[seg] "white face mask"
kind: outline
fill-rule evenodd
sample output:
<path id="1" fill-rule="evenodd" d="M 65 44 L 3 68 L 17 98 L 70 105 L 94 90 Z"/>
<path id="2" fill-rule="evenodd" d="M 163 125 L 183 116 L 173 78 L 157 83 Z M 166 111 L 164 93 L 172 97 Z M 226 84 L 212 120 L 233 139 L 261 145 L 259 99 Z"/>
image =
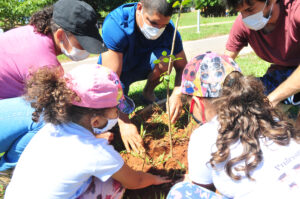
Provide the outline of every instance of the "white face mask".
<path id="1" fill-rule="evenodd" d="M 266 0 L 266 2 L 263 9 L 259 12 L 255 14 L 254 14 L 242 19 L 245 25 L 250 29 L 255 30 L 255 31 L 260 30 L 264 28 L 268 22 L 271 16 L 272 9 L 274 4 L 272 4 L 268 18 L 265 18 L 263 15 L 263 10 L 265 9 L 267 2 Z"/>
<path id="2" fill-rule="evenodd" d="M 101 129 L 100 128 L 96 128 L 94 127 L 93 129 L 95 134 L 100 134 L 106 132 L 110 130 L 116 125 L 118 121 L 118 116 L 117 118 L 111 119 L 107 119 L 108 121 L 105 127 Z"/>
<path id="3" fill-rule="evenodd" d="M 68 41 L 72 48 L 70 53 L 63 47 L 63 43 L 62 41 L 60 42 L 61 46 L 61 51 L 68 57 L 72 60 L 75 61 L 79 61 L 85 59 L 89 56 L 90 53 L 85 50 L 81 50 L 73 46 L 72 45 L 68 38 L 67 34 L 65 34 Z"/>
<path id="4" fill-rule="evenodd" d="M 140 29 L 143 34 L 147 39 L 151 40 L 155 40 L 160 37 L 163 32 L 164 32 L 165 28 L 165 27 L 159 29 L 159 28 L 154 27 L 150 26 L 146 23 L 145 22 L 143 16 L 143 10 L 141 11 L 141 15 L 143 22 L 143 27 L 140 27 Z"/>

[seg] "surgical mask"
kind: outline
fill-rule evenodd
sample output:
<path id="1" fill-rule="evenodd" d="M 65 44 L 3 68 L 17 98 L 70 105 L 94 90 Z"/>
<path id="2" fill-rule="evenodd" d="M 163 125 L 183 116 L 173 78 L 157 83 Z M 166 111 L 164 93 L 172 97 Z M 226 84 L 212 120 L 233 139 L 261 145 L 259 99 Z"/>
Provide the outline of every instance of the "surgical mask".
<path id="1" fill-rule="evenodd" d="M 106 132 L 110 130 L 116 125 L 118 121 L 118 116 L 117 118 L 111 119 L 107 119 L 108 121 L 105 127 L 101 129 L 99 128 L 95 128 L 94 126 L 93 130 L 95 134 L 100 134 Z"/>
<path id="2" fill-rule="evenodd" d="M 85 50 L 82 50 L 77 48 L 73 46 L 72 45 L 68 38 L 67 34 L 65 34 L 68 41 L 72 48 L 70 52 L 69 52 L 63 47 L 63 43 L 62 41 L 60 42 L 61 46 L 61 51 L 68 57 L 72 60 L 75 61 L 79 61 L 85 59 L 89 56 L 90 53 Z"/>
<path id="3" fill-rule="evenodd" d="M 147 39 L 151 40 L 155 40 L 160 37 L 163 32 L 164 32 L 165 28 L 165 27 L 159 29 L 159 28 L 154 27 L 150 26 L 146 23 L 145 22 L 143 16 L 143 9 L 141 12 L 143 23 L 143 27 L 140 27 L 140 29 L 143 34 Z"/>
<path id="4" fill-rule="evenodd" d="M 260 30 L 264 28 L 268 22 L 271 16 L 271 14 L 273 7 L 274 3 L 272 4 L 268 18 L 266 18 L 263 16 L 263 12 L 266 6 L 267 2 L 267 0 L 262 11 L 258 12 L 259 13 L 254 14 L 242 19 L 244 23 L 248 28 L 256 31 Z"/>

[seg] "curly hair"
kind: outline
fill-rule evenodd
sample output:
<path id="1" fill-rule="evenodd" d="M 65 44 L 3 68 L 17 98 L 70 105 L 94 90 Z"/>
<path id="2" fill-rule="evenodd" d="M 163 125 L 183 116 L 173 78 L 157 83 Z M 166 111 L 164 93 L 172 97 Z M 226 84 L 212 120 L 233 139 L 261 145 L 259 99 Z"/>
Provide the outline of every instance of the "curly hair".
<path id="1" fill-rule="evenodd" d="M 55 23 L 52 17 L 53 17 L 53 6 L 48 6 L 43 9 L 39 11 L 38 11 L 32 15 L 29 24 L 33 26 L 34 26 L 36 32 L 46 35 L 49 34 L 56 32 L 57 30 L 61 28 L 60 26 Z M 64 33 L 65 31 L 68 35 L 72 34 L 68 31 L 64 30 Z"/>
<path id="2" fill-rule="evenodd" d="M 66 79 L 63 77 L 63 73 L 60 67 L 43 67 L 32 73 L 26 84 L 25 100 L 29 101 L 31 105 L 35 110 L 32 115 L 32 120 L 37 122 L 42 114 L 44 120 L 49 123 L 55 124 L 55 125 L 69 122 L 70 121 L 78 123 L 84 115 L 102 115 L 109 108 L 91 109 L 93 108 L 81 107 L 72 105 L 72 100 L 80 101 L 80 99 L 75 92 L 67 87 Z"/>
<path id="3" fill-rule="evenodd" d="M 70 105 L 71 101 L 77 95 L 73 91 L 67 88 L 65 79 L 62 77 L 62 73 L 59 67 L 52 68 L 44 67 L 39 69 L 30 77 L 26 83 L 26 90 L 25 99 L 31 102 L 31 105 L 35 110 L 32 115 L 33 121 L 37 122 L 42 112 L 45 121 L 55 124 L 58 124 L 70 121 L 70 118 L 67 113 L 67 109 Z"/>
<path id="4" fill-rule="evenodd" d="M 288 145 L 292 138 L 299 142 L 300 140 L 300 132 L 295 129 L 292 124 L 284 120 L 281 113 L 274 108 L 273 108 L 264 92 L 264 88 L 262 83 L 254 77 L 250 76 L 244 76 L 238 72 L 233 72 L 227 76 L 224 82 L 221 96 L 213 102 L 217 106 L 218 119 L 220 127 L 216 143 L 217 151 L 212 153 L 212 157 L 210 160 L 210 164 L 214 167 L 219 163 L 227 161 L 224 168 L 227 174 L 234 180 L 240 180 L 242 176 L 233 174 L 233 169 L 244 172 L 248 179 L 255 180 L 250 176 L 250 172 L 256 168 L 263 159 L 263 154 L 261 150 L 260 143 L 260 138 L 266 138 L 280 145 Z M 237 157 L 230 159 L 230 145 L 240 141 L 243 148 L 243 153 Z M 245 166 L 239 167 L 235 167 L 236 164 L 243 162 Z"/>
<path id="5" fill-rule="evenodd" d="M 34 26 L 35 27 L 35 31 L 40 33 L 46 35 L 52 32 L 51 28 L 51 24 L 53 13 L 53 6 L 48 6 L 43 9 L 39 11 L 38 11 L 32 15 L 30 20 L 29 24 Z"/>

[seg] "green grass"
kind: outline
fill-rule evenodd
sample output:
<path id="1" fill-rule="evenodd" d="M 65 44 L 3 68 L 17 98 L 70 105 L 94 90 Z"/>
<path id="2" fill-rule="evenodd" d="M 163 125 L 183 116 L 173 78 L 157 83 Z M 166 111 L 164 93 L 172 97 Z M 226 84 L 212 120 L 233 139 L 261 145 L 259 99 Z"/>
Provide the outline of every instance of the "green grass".
<path id="1" fill-rule="evenodd" d="M 243 74 L 246 75 L 253 75 L 257 77 L 259 77 L 263 75 L 266 71 L 270 64 L 269 63 L 264 61 L 258 57 L 253 53 L 248 54 L 240 56 L 236 59 L 236 61 L 241 68 Z M 136 110 L 141 110 L 144 106 L 141 101 L 140 98 L 141 95 L 146 82 L 146 80 L 142 80 L 144 81 L 135 82 L 130 86 L 129 95 L 135 101 L 136 105 Z M 166 98 L 166 86 L 162 83 L 155 88 L 155 92 L 156 96 L 160 99 Z M 174 87 L 175 75 L 176 74 L 174 70 L 171 72 L 170 87 L 171 91 Z"/>
<path id="2" fill-rule="evenodd" d="M 179 26 L 183 26 L 196 25 L 197 23 L 197 12 L 190 12 L 188 13 L 182 13 L 180 18 L 179 25 Z M 200 20 L 200 24 L 214 23 L 218 22 L 233 21 L 235 20 L 237 16 L 221 17 L 202 17 L 201 15 Z M 175 13 L 172 17 L 172 20 L 175 24 L 178 15 L 176 14 Z"/>
<path id="3" fill-rule="evenodd" d="M 230 30 L 232 26 L 232 23 L 227 23 L 229 24 L 222 24 L 210 26 L 204 26 L 200 27 L 200 31 L 201 32 L 197 33 L 197 28 L 179 29 L 179 31 L 183 41 L 195 40 L 207 38 L 217 36 L 229 34 Z"/>
<path id="4" fill-rule="evenodd" d="M 236 61 L 241 68 L 243 74 L 246 75 L 252 75 L 258 77 L 260 77 L 264 75 L 270 65 L 271 64 L 261 59 L 254 53 L 251 53 L 246 55 L 240 56 L 236 59 Z"/>

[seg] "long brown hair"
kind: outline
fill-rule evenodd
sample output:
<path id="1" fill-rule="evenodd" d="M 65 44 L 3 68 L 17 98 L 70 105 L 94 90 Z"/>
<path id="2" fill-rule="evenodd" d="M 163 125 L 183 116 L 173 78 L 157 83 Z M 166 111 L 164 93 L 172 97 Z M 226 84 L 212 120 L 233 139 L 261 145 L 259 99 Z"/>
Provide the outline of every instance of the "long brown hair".
<path id="1" fill-rule="evenodd" d="M 262 84 L 257 78 L 250 76 L 244 76 L 238 72 L 233 72 L 227 76 L 224 82 L 221 96 L 213 102 L 216 103 L 218 120 L 220 123 L 220 127 L 216 143 L 217 151 L 213 153 L 210 163 L 214 168 L 218 164 L 228 160 L 224 167 L 226 172 L 233 180 L 240 180 L 242 176 L 233 174 L 233 169 L 240 171 L 244 171 L 246 176 L 251 180 L 250 172 L 257 167 L 259 163 L 263 160 L 263 154 L 260 145 L 260 138 L 267 138 L 280 145 L 288 145 L 292 138 L 299 142 L 300 138 L 300 132 L 294 129 L 293 125 L 283 119 L 282 115 L 274 108 L 273 108 L 264 92 L 264 88 Z M 240 141 L 243 147 L 243 153 L 237 157 L 230 159 L 230 145 Z M 243 167 L 236 168 L 235 165 L 241 162 L 245 163 Z"/>
<path id="2" fill-rule="evenodd" d="M 26 100 L 30 102 L 32 106 L 35 110 L 32 115 L 33 121 L 37 122 L 42 114 L 44 121 L 55 124 L 68 123 L 66 122 L 72 121 L 78 123 L 84 115 L 94 115 L 92 114 L 102 115 L 106 108 L 99 109 L 95 109 L 83 107 L 72 105 L 72 100 L 80 100 L 80 99 L 73 90 L 69 89 L 66 82 L 67 80 L 63 77 L 63 73 L 60 67 L 48 68 L 50 67 L 44 67 L 39 69 L 35 72 L 31 74 L 31 76 L 26 83 L 26 92 L 24 96 Z"/>

